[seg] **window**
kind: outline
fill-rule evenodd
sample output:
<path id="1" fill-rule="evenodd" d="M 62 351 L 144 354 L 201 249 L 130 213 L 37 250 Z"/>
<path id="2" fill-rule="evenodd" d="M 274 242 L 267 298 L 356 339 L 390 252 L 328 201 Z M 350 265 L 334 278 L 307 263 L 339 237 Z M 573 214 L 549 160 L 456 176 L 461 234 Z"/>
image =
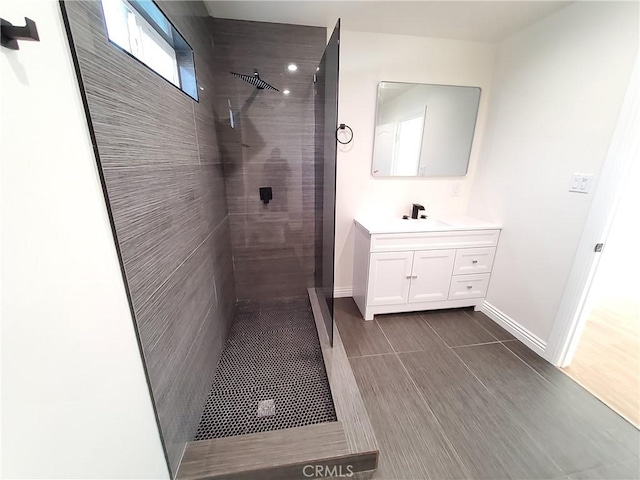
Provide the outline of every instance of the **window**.
<path id="1" fill-rule="evenodd" d="M 191 48 L 153 1 L 149 0 L 101 0 L 109 40 L 196 100 L 198 100 L 193 53 Z"/>

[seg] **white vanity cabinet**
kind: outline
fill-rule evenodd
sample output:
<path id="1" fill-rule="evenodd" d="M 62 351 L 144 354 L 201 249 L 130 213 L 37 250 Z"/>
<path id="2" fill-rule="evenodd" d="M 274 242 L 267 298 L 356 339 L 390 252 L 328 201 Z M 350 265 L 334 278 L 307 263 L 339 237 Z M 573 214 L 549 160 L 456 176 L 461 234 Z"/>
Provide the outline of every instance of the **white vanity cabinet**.
<path id="1" fill-rule="evenodd" d="M 446 221 L 432 220 L 400 220 L 368 222 L 356 220 L 353 297 L 365 319 L 372 320 L 375 314 L 475 306 L 481 303 L 486 294 L 501 228 L 496 225 L 465 217 L 457 217 Z"/>

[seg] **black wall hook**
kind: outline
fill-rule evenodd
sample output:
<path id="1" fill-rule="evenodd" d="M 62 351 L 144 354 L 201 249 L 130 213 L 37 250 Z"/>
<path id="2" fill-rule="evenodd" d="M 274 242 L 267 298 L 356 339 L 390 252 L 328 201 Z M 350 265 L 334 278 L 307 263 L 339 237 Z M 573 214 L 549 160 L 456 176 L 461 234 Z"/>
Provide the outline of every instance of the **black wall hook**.
<path id="1" fill-rule="evenodd" d="M 353 140 L 354 134 L 352 128 L 345 124 L 340 124 L 338 128 L 336 130 L 336 139 L 339 143 L 344 145 L 348 144 Z M 341 141 L 338 137 L 338 134 L 340 130 L 346 130 L 344 129 L 348 129 L 350 133 L 350 139 L 345 142 Z"/>
<path id="2" fill-rule="evenodd" d="M 0 37 L 2 46 L 14 50 L 19 50 L 18 40 L 40 41 L 36 24 L 33 20 L 25 17 L 25 26 L 21 27 L 14 26 L 9 22 L 0 18 Z"/>

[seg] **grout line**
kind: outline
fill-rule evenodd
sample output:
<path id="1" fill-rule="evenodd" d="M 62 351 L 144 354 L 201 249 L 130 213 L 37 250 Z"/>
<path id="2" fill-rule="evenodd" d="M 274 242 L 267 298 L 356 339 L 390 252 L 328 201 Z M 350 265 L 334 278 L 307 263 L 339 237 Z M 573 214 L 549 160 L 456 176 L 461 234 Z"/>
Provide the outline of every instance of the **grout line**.
<path id="1" fill-rule="evenodd" d="M 470 315 L 467 311 L 463 309 L 462 313 L 472 320 L 475 324 L 485 331 L 494 338 L 498 341 L 500 341 L 501 340 L 497 338 L 497 336 L 487 329 L 474 319 L 472 315 Z M 493 320 L 488 319 L 492 322 Z"/>
<path id="2" fill-rule="evenodd" d="M 506 409 L 500 406 L 498 402 L 495 404 L 504 412 L 504 416 L 516 425 L 521 428 L 524 433 L 528 436 L 531 442 L 535 444 L 538 448 L 560 472 L 564 475 L 568 475 L 554 460 L 543 446 L 534 438 L 531 435 L 525 426 L 519 422 L 517 416 L 515 416 Z M 461 363 L 479 383 L 487 392 L 489 396 L 497 400 L 498 398 L 487 386 L 464 361 L 455 351 L 455 349 L 451 349 Z M 503 465 L 507 470 L 508 470 L 507 466 Z M 506 350 L 510 350 L 503 346 Z"/>
<path id="3" fill-rule="evenodd" d="M 358 355 L 352 356 L 348 356 L 347 359 L 360 358 L 377 357 L 381 356 L 394 355 L 397 353 L 395 352 L 386 352 L 388 353 L 372 354 Z M 411 353 L 409 352 L 401 352 L 404 353 Z"/>
<path id="4" fill-rule="evenodd" d="M 444 339 L 433 327 L 430 323 L 430 322 L 425 319 L 423 315 L 419 315 L 423 321 L 433 332 L 443 343 L 448 349 L 454 348 L 450 346 Z"/>
<path id="5" fill-rule="evenodd" d="M 399 361 L 402 367 L 422 402 L 438 426 L 440 431 L 440 433 L 463 471 L 465 472 L 467 477 L 470 478 L 469 471 L 449 438 L 446 434 L 444 427 L 440 423 L 437 417 L 429 405 L 421 391 L 418 387 L 417 384 L 402 361 L 383 329 L 380 325 L 377 320 L 374 320 L 382 332 L 385 338 L 393 350 L 395 358 Z M 428 324 L 420 314 L 420 318 Z M 445 341 L 441 339 L 446 346 L 448 346 Z M 399 352 L 402 353 L 412 353 L 410 352 Z M 429 324 L 429 328 L 433 329 Z"/>
<path id="6" fill-rule="evenodd" d="M 625 464 L 634 461 L 638 462 L 638 457 L 630 457 L 632 458 L 618 462 L 603 465 L 585 470 L 581 470 L 567 475 L 567 478 L 573 480 L 575 475 L 579 475 L 579 474 L 591 472 L 595 472 L 602 469 Z M 592 477 L 595 478 L 597 477 Z"/>
<path id="7" fill-rule="evenodd" d="M 391 348 L 393 352 L 393 353 L 397 353 L 393 345 L 380 325 L 378 321 L 374 318 L 374 320 L 373 320 L 380 330 Z"/>
<path id="8" fill-rule="evenodd" d="M 463 348 L 470 347 L 474 347 L 478 346 L 487 345 L 501 344 L 502 342 L 497 340 L 496 341 L 486 342 L 473 344 L 465 345 L 459 345 L 448 347 L 451 349 Z"/>
<path id="9" fill-rule="evenodd" d="M 199 165 L 201 166 L 203 165 L 200 153 L 200 150 L 198 134 L 198 127 L 195 109 L 195 106 L 196 102 L 192 102 L 192 108 L 194 124 L 194 130 L 196 142 L 198 161 Z"/>
<path id="10" fill-rule="evenodd" d="M 395 356 L 400 363 L 402 367 L 426 408 L 431 415 L 439 429 L 439 432 L 442 436 L 446 444 L 450 449 L 461 468 L 465 473 L 467 478 L 473 478 L 464 462 L 446 433 L 445 429 L 436 415 L 429 405 L 424 395 L 411 375 L 407 368 L 398 354 L 396 352 Z M 410 352 L 402 352 L 406 354 Z"/>
<path id="11" fill-rule="evenodd" d="M 177 266 L 157 288 L 148 295 L 147 299 L 141 305 L 146 304 L 149 299 L 156 293 L 168 282 L 178 269 L 180 269 L 195 253 L 202 245 L 208 241 L 211 236 L 215 234 L 219 227 L 227 220 L 228 214 L 205 238 L 199 245 L 195 247 L 193 251 Z"/>
<path id="12" fill-rule="evenodd" d="M 512 421 L 515 425 L 519 426 L 530 439 L 558 470 L 564 474 L 565 474 L 564 470 L 560 468 L 547 452 L 529 433 L 525 427 L 518 422 L 517 418 L 513 418 L 512 414 L 502 407 L 496 401 L 496 404 L 508 419 Z M 489 389 L 469 367 L 455 351 L 455 348 L 449 347 L 449 349 L 458 359 L 464 368 L 466 368 L 487 393 L 491 397 L 497 399 L 497 398 Z M 446 344 L 442 338 L 434 328 L 425 319 L 425 321 L 438 337 Z M 502 466 L 508 470 L 508 466 L 504 465 Z M 508 347 L 502 347 L 510 351 Z"/>

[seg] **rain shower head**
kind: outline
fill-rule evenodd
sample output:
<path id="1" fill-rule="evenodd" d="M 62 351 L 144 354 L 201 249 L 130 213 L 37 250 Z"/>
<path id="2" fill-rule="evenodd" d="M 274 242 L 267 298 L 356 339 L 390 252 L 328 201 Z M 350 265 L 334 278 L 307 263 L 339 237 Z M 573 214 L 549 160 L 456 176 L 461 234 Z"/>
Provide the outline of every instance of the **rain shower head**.
<path id="1" fill-rule="evenodd" d="M 258 89 L 266 89 L 270 90 L 279 91 L 279 90 L 271 85 L 260 78 L 258 71 L 254 69 L 254 74 L 250 75 L 242 74 L 234 72 L 229 72 L 233 75 L 236 76 L 249 83 L 253 85 Z"/>

